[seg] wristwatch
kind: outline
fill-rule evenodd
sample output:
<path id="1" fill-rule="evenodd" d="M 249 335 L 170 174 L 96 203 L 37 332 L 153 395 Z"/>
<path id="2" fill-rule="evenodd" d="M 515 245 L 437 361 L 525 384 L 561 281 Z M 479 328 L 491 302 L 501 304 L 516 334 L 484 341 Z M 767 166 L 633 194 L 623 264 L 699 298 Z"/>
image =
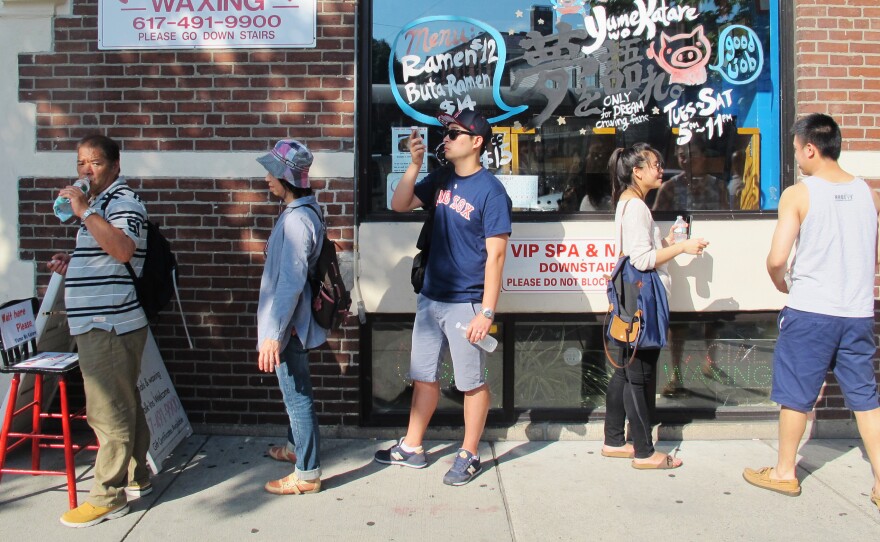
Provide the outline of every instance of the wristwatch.
<path id="1" fill-rule="evenodd" d="M 480 312 L 485 318 L 489 319 L 493 319 L 495 314 L 493 310 L 488 308 L 482 308 Z"/>
<path id="2" fill-rule="evenodd" d="M 90 208 L 85 211 L 81 217 L 81 223 L 85 223 L 86 219 L 92 215 L 97 213 L 98 212 L 94 209 Z"/>

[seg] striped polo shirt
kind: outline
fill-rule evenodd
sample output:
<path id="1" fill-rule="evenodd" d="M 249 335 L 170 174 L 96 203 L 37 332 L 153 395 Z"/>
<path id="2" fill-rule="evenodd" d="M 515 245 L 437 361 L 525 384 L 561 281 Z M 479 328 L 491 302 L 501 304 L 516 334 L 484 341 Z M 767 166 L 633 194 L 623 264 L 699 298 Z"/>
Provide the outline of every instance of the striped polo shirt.
<path id="1" fill-rule="evenodd" d="M 76 247 L 72 255 L 65 277 L 65 301 L 70 334 L 75 336 L 97 328 L 122 334 L 142 328 L 149 324 L 138 302 L 133 282 L 124 264 L 106 253 L 97 242 L 85 225 L 81 225 L 76 238 Z M 136 250 L 130 262 L 136 273 L 140 276 L 146 254 L 147 234 L 145 224 L 147 217 L 145 208 L 137 194 L 126 185 L 125 178 L 121 176 L 92 201 L 90 208 L 115 227 L 119 229 L 135 242 Z"/>

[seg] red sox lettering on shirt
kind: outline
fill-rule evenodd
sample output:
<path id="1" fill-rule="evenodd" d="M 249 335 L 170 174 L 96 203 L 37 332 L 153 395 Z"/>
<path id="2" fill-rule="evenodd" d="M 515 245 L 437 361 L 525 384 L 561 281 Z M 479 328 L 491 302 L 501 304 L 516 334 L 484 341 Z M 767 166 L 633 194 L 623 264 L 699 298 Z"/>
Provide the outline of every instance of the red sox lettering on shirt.
<path id="1" fill-rule="evenodd" d="M 470 214 L 474 207 L 474 206 L 467 202 L 467 200 L 457 195 L 453 197 L 452 196 L 451 190 L 441 190 L 438 195 L 437 203 L 446 205 L 457 212 L 461 216 L 470 222 Z"/>

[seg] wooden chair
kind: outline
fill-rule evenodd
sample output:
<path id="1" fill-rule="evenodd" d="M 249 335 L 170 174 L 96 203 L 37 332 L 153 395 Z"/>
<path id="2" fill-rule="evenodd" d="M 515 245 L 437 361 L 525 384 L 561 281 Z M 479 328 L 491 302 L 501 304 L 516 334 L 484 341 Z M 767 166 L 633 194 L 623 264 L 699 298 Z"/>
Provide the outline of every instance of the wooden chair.
<path id="1" fill-rule="evenodd" d="M 9 301 L 0 307 L 0 348 L 2 352 L 1 372 L 13 375 L 0 437 L 0 481 L 4 474 L 55 475 L 66 476 L 70 509 L 77 508 L 77 502 L 74 455 L 84 449 L 98 449 L 96 444 L 80 445 L 72 442 L 70 424 L 71 420 L 85 420 L 85 408 L 70 414 L 68 402 L 67 377 L 79 368 L 78 354 L 67 352 L 49 352 L 37 353 L 37 335 L 35 313 L 38 308 L 37 298 Z M 60 394 L 60 412 L 46 412 L 42 411 L 44 376 L 57 377 Z M 14 469 L 4 467 L 8 452 L 29 441 L 31 445 L 31 469 Z M 40 469 L 41 449 L 64 449 L 65 471 Z M 34 384 L 32 400 L 17 409 L 17 397 L 23 374 L 33 374 Z M 42 422 L 46 419 L 61 419 L 62 435 L 42 433 Z M 31 430 L 27 432 L 12 432 L 14 418 L 29 414 Z"/>

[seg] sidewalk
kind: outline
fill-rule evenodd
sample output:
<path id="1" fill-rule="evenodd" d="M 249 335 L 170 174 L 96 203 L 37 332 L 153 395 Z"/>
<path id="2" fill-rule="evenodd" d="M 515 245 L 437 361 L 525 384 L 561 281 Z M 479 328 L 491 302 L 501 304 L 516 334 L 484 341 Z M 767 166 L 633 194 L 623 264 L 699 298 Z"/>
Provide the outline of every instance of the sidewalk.
<path id="1" fill-rule="evenodd" d="M 421 471 L 372 463 L 372 452 L 393 442 L 362 439 L 325 440 L 322 444 L 324 490 L 317 495 L 275 496 L 262 491 L 264 482 L 289 474 L 293 467 L 267 458 L 267 446 L 283 443 L 284 438 L 195 435 L 180 445 L 166 462 L 164 471 L 153 479 L 154 493 L 133 502 L 129 515 L 85 529 L 68 529 L 57 521 L 68 505 L 63 477 L 5 475 L 0 483 L 0 540 L 131 541 L 351 540 L 356 541 L 512 541 L 579 540 L 614 541 L 639 539 L 687 541 L 726 540 L 877 540 L 880 536 L 880 515 L 869 499 L 871 469 L 858 440 L 813 440 L 803 443 L 800 470 L 803 494 L 795 499 L 755 488 L 741 480 L 743 466 L 759 467 L 775 462 L 775 440 L 684 441 L 678 453 L 685 467 L 670 471 L 637 471 L 625 460 L 600 457 L 600 441 L 491 442 L 482 444 L 483 473 L 466 487 L 443 486 L 441 478 L 450 465 L 458 442 L 434 440 L 428 444 L 429 466 Z M 78 456 L 81 503 L 91 485 L 91 454 Z M 24 466 L 30 458 L 17 450 L 9 461 Z M 61 461 L 60 453 L 48 452 L 46 465 Z M 675 443 L 660 443 L 659 450 L 670 450 Z"/>

